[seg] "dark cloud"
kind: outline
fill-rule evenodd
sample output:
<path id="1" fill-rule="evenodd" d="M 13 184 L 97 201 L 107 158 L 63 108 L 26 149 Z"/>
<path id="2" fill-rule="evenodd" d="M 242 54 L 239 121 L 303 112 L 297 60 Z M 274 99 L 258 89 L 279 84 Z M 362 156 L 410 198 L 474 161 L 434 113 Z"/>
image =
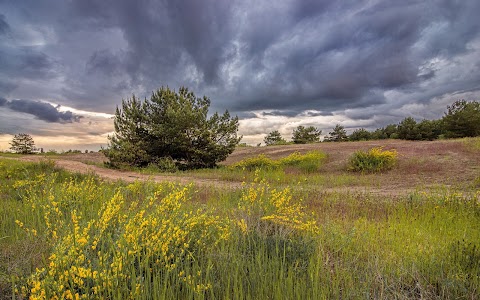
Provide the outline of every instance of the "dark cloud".
<path id="1" fill-rule="evenodd" d="M 10 27 L 6 21 L 6 19 L 4 15 L 2 14 L 0 14 L 0 35 L 2 35 L 8 33 L 10 31 Z"/>
<path id="2" fill-rule="evenodd" d="M 13 100 L 9 101 L 3 98 L 0 98 L 0 107 L 7 107 L 13 111 L 25 113 L 33 115 L 39 119 L 47 122 L 68 123 L 74 122 L 78 122 L 81 117 L 75 115 L 70 111 L 60 112 L 58 107 L 56 107 L 48 103 L 37 101 L 19 99 L 21 100 Z"/>
<path id="3" fill-rule="evenodd" d="M 0 34 L 8 31 L 9 41 L 0 45 L 0 93 L 10 98 L 39 99 L 52 99 L 62 104 L 78 108 L 112 113 L 121 100 L 134 93 L 143 98 L 162 85 L 177 88 L 182 85 L 188 86 L 198 95 L 206 95 L 212 98 L 212 110 L 228 109 L 241 116 L 251 116 L 250 111 L 266 111 L 263 116 L 302 116 L 303 111 L 316 111 L 325 116 L 348 108 L 350 116 L 373 117 L 412 103 L 430 103 L 433 98 L 463 90 L 479 90 L 480 25 L 478 0 L 450 1 L 446 0 L 408 1 L 368 1 L 286 0 L 270 2 L 247 0 L 225 1 L 215 0 L 141 1 L 119 0 L 76 0 L 65 2 L 24 0 L 10 4 L 0 3 Z M 31 82 L 49 81 L 40 89 Z"/>
<path id="4" fill-rule="evenodd" d="M 12 82 L 10 81 L 12 80 L 7 81 L 7 79 L 3 79 L 6 81 L 0 81 L 0 93 L 3 94 L 7 94 L 13 90 L 18 86 Z"/>
<path id="5" fill-rule="evenodd" d="M 293 117 L 298 115 L 298 111 L 289 111 L 283 110 L 281 111 L 277 110 L 273 110 L 275 111 L 263 112 L 262 111 L 262 115 L 265 116 L 284 116 Z"/>
<path id="6" fill-rule="evenodd" d="M 108 49 L 103 50 L 95 51 L 88 60 L 86 64 L 87 71 L 89 74 L 93 74 L 96 72 L 101 72 L 107 75 L 112 75 L 117 74 L 122 71 L 121 68 L 121 58 L 120 58 Z"/>

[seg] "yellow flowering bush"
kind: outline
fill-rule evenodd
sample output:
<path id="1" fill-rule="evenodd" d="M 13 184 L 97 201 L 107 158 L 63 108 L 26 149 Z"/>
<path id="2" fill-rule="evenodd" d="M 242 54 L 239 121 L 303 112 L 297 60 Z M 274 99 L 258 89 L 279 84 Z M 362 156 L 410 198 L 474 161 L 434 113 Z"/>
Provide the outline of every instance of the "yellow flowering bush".
<path id="1" fill-rule="evenodd" d="M 314 232 L 318 230 L 315 219 L 310 215 L 305 212 L 305 207 L 301 204 L 301 200 L 293 200 L 291 192 L 289 188 L 278 190 L 272 187 L 263 179 L 259 178 L 257 169 L 255 174 L 255 178 L 253 182 L 243 190 L 241 197 L 238 204 L 238 207 L 243 216 L 245 221 L 242 221 L 240 226 L 243 231 L 255 230 L 261 232 L 267 232 L 272 230 L 277 234 L 287 235 L 296 232 Z"/>
<path id="2" fill-rule="evenodd" d="M 117 192 L 103 207 L 96 218 L 85 220 L 74 210 L 70 212 L 68 222 L 61 223 L 52 221 L 52 209 L 48 210 L 45 219 L 50 229 L 59 235 L 46 267 L 37 270 L 30 279 L 28 288 L 24 290 L 24 295 L 33 298 L 61 298 L 66 299 L 78 297 L 82 299 L 91 298 L 108 298 L 120 289 L 124 297 L 135 298 L 150 282 L 145 279 L 155 273 L 160 277 L 166 274 L 176 274 L 179 284 L 183 284 L 196 292 L 201 292 L 210 288 L 212 284 L 202 279 L 202 273 L 189 274 L 188 266 L 197 259 L 199 255 L 214 247 L 221 241 L 230 238 L 230 225 L 228 221 L 201 210 L 186 210 L 185 205 L 190 187 L 181 188 L 173 185 L 161 187 L 142 204 L 134 202 L 127 204 L 121 192 Z M 49 205 L 50 208 L 57 207 L 53 198 Z"/>
<path id="3" fill-rule="evenodd" d="M 305 154 L 300 154 L 299 152 L 295 152 L 286 157 L 276 160 L 269 158 L 263 154 L 261 154 L 255 157 L 245 159 L 231 166 L 231 168 L 236 169 L 242 169 L 246 170 L 251 171 L 258 169 L 275 169 L 289 167 L 294 167 L 298 168 L 303 171 L 308 173 L 318 171 L 318 170 L 327 157 L 326 154 L 319 151 L 310 151 Z"/>
<path id="4" fill-rule="evenodd" d="M 397 152 L 395 149 L 389 150 L 383 150 L 383 147 L 376 147 L 366 151 L 358 151 L 353 154 L 350 159 L 348 165 L 348 169 L 352 171 L 363 172 L 378 172 L 387 170 L 391 169 L 396 165 L 397 161 Z"/>
<path id="5" fill-rule="evenodd" d="M 326 159 L 328 155 L 319 151 L 310 151 L 305 154 L 300 154 L 299 152 L 295 152 L 286 157 L 282 158 L 279 162 L 282 166 L 290 166 L 297 167 L 303 171 L 307 173 L 318 171 L 321 166 Z"/>
<path id="6" fill-rule="evenodd" d="M 252 171 L 260 168 L 265 169 L 275 169 L 279 167 L 280 166 L 278 162 L 274 160 L 269 158 L 263 154 L 258 155 L 258 156 L 245 159 L 231 166 L 231 168 L 236 169 L 242 169 L 250 171 Z"/>
<path id="7" fill-rule="evenodd" d="M 248 259 L 254 260 L 259 257 L 281 257 L 286 269 L 297 274 L 304 272 L 308 266 L 311 257 L 315 251 L 317 243 L 315 237 L 319 231 L 315 218 L 312 214 L 308 214 L 300 199 L 294 199 L 289 188 L 279 190 L 271 187 L 266 181 L 258 176 L 260 170 L 256 170 L 254 181 L 244 188 L 238 203 L 238 209 L 240 218 L 236 223 L 238 231 L 242 235 L 239 239 L 241 244 L 239 247 L 244 251 L 243 255 Z"/>

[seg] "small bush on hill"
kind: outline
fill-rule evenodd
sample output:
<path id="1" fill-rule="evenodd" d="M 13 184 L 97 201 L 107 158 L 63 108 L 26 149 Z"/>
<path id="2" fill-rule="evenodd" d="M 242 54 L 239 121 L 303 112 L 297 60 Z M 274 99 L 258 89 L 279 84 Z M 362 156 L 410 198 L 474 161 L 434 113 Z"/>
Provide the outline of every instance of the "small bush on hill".
<path id="1" fill-rule="evenodd" d="M 279 161 L 282 166 L 288 166 L 297 167 L 303 171 L 307 173 L 318 171 L 318 170 L 327 157 L 326 154 L 318 151 L 310 151 L 303 155 L 298 152 L 293 153 L 287 157 L 283 158 Z"/>
<path id="2" fill-rule="evenodd" d="M 279 166 L 278 162 L 267 157 L 263 154 L 262 154 L 255 157 L 249 158 L 247 158 L 233 165 L 232 164 L 232 168 L 237 169 L 244 169 L 250 171 L 252 171 L 256 169 L 275 169 L 279 167 Z"/>
<path id="3" fill-rule="evenodd" d="M 470 149 L 474 151 L 480 151 L 480 137 L 477 137 L 473 138 L 464 138 L 463 141 L 465 145 L 466 145 L 468 149 Z"/>
<path id="4" fill-rule="evenodd" d="M 298 152 L 293 153 L 288 156 L 283 158 L 279 160 L 274 160 L 265 156 L 264 154 L 259 155 L 255 157 L 245 159 L 231 166 L 236 169 L 244 169 L 250 171 L 258 169 L 275 169 L 287 167 L 293 167 L 298 168 L 303 171 L 307 173 L 318 171 L 321 165 L 326 158 L 326 154 L 318 151 L 310 151 L 305 154 L 301 154 Z"/>
<path id="5" fill-rule="evenodd" d="M 383 147 L 376 147 L 366 151 L 358 151 L 354 153 L 351 157 L 349 161 L 348 169 L 352 171 L 363 172 L 378 172 L 388 170 L 394 167 L 397 161 L 397 154 L 396 150 L 383 150 Z"/>

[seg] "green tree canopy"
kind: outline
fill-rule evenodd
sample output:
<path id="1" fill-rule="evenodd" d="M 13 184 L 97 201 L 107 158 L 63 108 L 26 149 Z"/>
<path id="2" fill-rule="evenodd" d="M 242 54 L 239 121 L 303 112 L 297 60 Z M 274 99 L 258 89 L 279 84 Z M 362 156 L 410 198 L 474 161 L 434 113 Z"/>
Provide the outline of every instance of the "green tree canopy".
<path id="1" fill-rule="evenodd" d="M 425 119 L 418 123 L 417 124 L 417 129 L 421 140 L 434 140 L 438 138 L 441 133 L 441 121 L 439 120 L 429 120 Z"/>
<path id="2" fill-rule="evenodd" d="M 371 135 L 370 139 L 375 140 L 383 139 L 398 138 L 398 128 L 397 124 L 390 124 L 385 127 L 379 128 L 372 132 Z"/>
<path id="3" fill-rule="evenodd" d="M 338 142 L 342 141 L 346 141 L 348 137 L 345 129 L 344 126 L 340 125 L 341 124 L 336 124 L 336 125 L 332 132 L 329 132 L 329 136 L 326 139 L 326 141 Z"/>
<path id="4" fill-rule="evenodd" d="M 124 164 L 134 166 L 143 166 L 158 163 L 165 159 L 173 160 L 181 168 L 213 167 L 220 161 L 224 160 L 235 148 L 241 138 L 237 136 L 238 126 L 238 117 L 232 118 L 227 111 L 221 115 L 215 112 L 210 118 L 207 113 L 211 102 L 206 96 L 199 98 L 185 87 L 180 88 L 178 92 L 163 87 L 152 94 L 149 100 L 141 101 L 134 96 L 126 101 L 122 101 L 122 109 L 117 108 L 114 121 L 115 133 L 110 139 L 110 144 L 105 153 L 113 165 Z"/>
<path id="5" fill-rule="evenodd" d="M 266 135 L 264 139 L 264 143 L 268 146 L 273 145 L 280 145 L 285 144 L 287 143 L 285 139 L 283 139 L 283 138 L 278 130 L 274 130 Z"/>
<path id="6" fill-rule="evenodd" d="M 398 136 L 400 139 L 411 140 L 419 140 L 421 139 L 421 135 L 418 128 L 417 123 L 412 117 L 407 117 L 399 123 L 398 128 Z"/>
<path id="7" fill-rule="evenodd" d="M 468 102 L 464 100 L 457 100 L 452 105 L 447 107 L 447 111 L 442 119 L 446 133 L 446 137 L 452 138 L 469 137 L 480 136 L 480 103 L 476 101 L 472 101 Z"/>
<path id="8" fill-rule="evenodd" d="M 30 154 L 34 152 L 35 150 L 35 145 L 33 139 L 30 135 L 23 133 L 19 133 L 21 134 L 16 134 L 10 143 L 8 143 L 12 146 L 10 148 L 13 152 L 23 154 Z"/>
<path id="9" fill-rule="evenodd" d="M 372 134 L 370 132 L 363 128 L 361 128 L 353 131 L 352 134 L 349 135 L 348 139 L 351 141 L 364 141 L 369 140 L 372 138 Z"/>
<path id="10" fill-rule="evenodd" d="M 295 144 L 302 144 L 319 142 L 322 131 L 312 126 L 306 127 L 300 125 L 295 130 L 294 128 L 292 139 Z"/>

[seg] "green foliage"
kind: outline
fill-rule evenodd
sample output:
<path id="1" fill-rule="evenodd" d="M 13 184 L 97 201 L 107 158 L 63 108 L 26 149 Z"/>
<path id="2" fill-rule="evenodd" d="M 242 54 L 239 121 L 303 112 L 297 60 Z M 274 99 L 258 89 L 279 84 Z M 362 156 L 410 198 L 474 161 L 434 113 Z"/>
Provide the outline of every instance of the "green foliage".
<path id="1" fill-rule="evenodd" d="M 442 119 L 446 133 L 446 137 L 452 138 L 471 137 L 480 136 L 480 103 L 476 101 L 472 101 L 468 102 L 464 100 L 457 100 L 452 105 L 447 107 L 447 111 Z"/>
<path id="2" fill-rule="evenodd" d="M 158 159 L 153 163 L 154 162 L 150 163 L 147 167 L 147 170 L 153 172 L 151 173 L 166 172 L 174 173 L 178 171 L 178 168 L 174 161 L 169 157 L 163 157 Z"/>
<path id="3" fill-rule="evenodd" d="M 398 124 L 398 138 L 408 140 L 433 140 L 438 139 L 440 134 L 442 133 L 441 124 L 441 120 L 427 120 L 425 119 L 418 123 L 411 117 L 408 117 Z"/>
<path id="4" fill-rule="evenodd" d="M 352 141 L 391 139 L 418 140 L 433 140 L 447 138 L 456 138 L 480 136 L 480 103 L 477 101 L 470 101 L 460 100 L 454 102 L 452 105 L 447 107 L 447 111 L 442 119 L 428 120 L 424 119 L 418 123 L 413 117 L 407 117 L 398 124 L 390 124 L 385 127 L 379 128 L 370 133 L 364 129 L 357 129 L 347 138 Z M 338 140 L 337 136 L 343 136 L 341 128 L 336 128 L 325 141 Z"/>
<path id="5" fill-rule="evenodd" d="M 274 130 L 266 135 L 264 139 L 264 143 L 268 146 L 273 145 L 283 145 L 287 144 L 286 140 L 282 138 L 282 137 L 279 131 L 278 130 Z"/>
<path id="6" fill-rule="evenodd" d="M 263 154 L 261 154 L 255 157 L 247 158 L 231 166 L 232 168 L 237 169 L 244 169 L 249 171 L 253 171 L 257 169 L 275 169 L 279 167 L 280 166 L 279 162 L 269 158 Z"/>
<path id="7" fill-rule="evenodd" d="M 326 158 L 326 154 L 319 151 L 310 151 L 305 154 L 300 154 L 299 152 L 295 152 L 286 157 L 282 158 L 278 160 L 274 160 L 262 154 L 255 157 L 245 159 L 231 166 L 231 168 L 236 169 L 244 169 L 250 171 L 258 169 L 269 169 L 267 170 L 283 169 L 286 167 L 290 167 L 297 168 L 306 173 L 310 173 L 318 171 L 321 166 L 324 162 Z"/>
<path id="8" fill-rule="evenodd" d="M 419 140 L 421 139 L 421 135 L 419 131 L 417 126 L 417 122 L 411 117 L 407 117 L 399 123 L 398 128 L 398 136 L 400 139 L 409 140 Z"/>
<path id="9" fill-rule="evenodd" d="M 180 169 L 185 169 L 207 167 L 213 167 L 220 161 L 224 160 L 233 151 L 241 139 L 237 137 L 238 123 L 238 117 L 231 118 L 227 110 L 222 116 L 215 112 L 211 117 L 207 117 L 210 100 L 206 97 L 198 98 L 186 88 L 182 87 L 178 92 L 163 87 L 152 94 L 149 100 L 141 101 L 134 96 L 126 101 L 122 101 L 122 109 L 117 108 L 114 121 L 115 129 L 115 135 L 110 138 L 109 148 L 104 151 L 112 166 L 120 166 L 125 165 L 139 167 L 143 167 L 151 163 L 155 163 L 161 158 L 172 158 Z"/>
<path id="10" fill-rule="evenodd" d="M 296 144 L 303 144 L 319 142 L 322 131 L 312 126 L 306 127 L 299 125 L 293 132 L 292 141 Z"/>
<path id="11" fill-rule="evenodd" d="M 361 128 L 353 131 L 348 137 L 349 140 L 352 141 L 366 141 L 371 139 L 372 135 L 369 131 L 363 128 Z"/>
<path id="12" fill-rule="evenodd" d="M 398 126 L 395 124 L 390 124 L 385 127 L 380 128 L 375 130 L 371 135 L 371 139 L 374 140 L 389 139 L 394 138 L 398 138 Z"/>
<path id="13" fill-rule="evenodd" d="M 377 147 L 371 149 L 367 151 L 358 151 L 353 154 L 350 159 L 348 165 L 348 169 L 352 171 L 361 172 L 378 172 L 388 170 L 394 167 L 397 162 L 397 152 L 394 150 L 385 150 L 381 147 Z"/>
<path id="14" fill-rule="evenodd" d="M 336 125 L 332 132 L 329 132 L 329 137 L 328 135 L 325 139 L 325 141 L 338 142 L 345 141 L 349 138 L 348 137 L 345 129 L 343 125 L 337 124 Z"/>
<path id="15" fill-rule="evenodd" d="M 312 173 L 318 171 L 323 163 L 324 163 L 327 157 L 325 153 L 318 151 L 310 151 L 303 155 L 298 152 L 293 153 L 288 156 L 283 158 L 279 160 L 280 165 L 285 166 L 295 167 L 306 173 Z"/>
<path id="16" fill-rule="evenodd" d="M 21 154 L 32 154 L 35 150 L 35 145 L 33 139 L 30 135 L 23 133 L 19 133 L 21 134 L 16 134 L 10 143 L 11 147 L 10 148 L 13 152 Z"/>
<path id="17" fill-rule="evenodd" d="M 420 135 L 420 140 L 433 140 L 438 139 L 440 135 L 442 132 L 441 124 L 441 120 L 428 120 L 424 119 L 419 123 L 417 123 L 417 129 Z"/>
<path id="18" fill-rule="evenodd" d="M 476 137 L 472 138 L 465 138 L 462 140 L 463 142 L 467 147 L 468 148 L 474 151 L 479 151 L 480 153 L 480 137 Z"/>

